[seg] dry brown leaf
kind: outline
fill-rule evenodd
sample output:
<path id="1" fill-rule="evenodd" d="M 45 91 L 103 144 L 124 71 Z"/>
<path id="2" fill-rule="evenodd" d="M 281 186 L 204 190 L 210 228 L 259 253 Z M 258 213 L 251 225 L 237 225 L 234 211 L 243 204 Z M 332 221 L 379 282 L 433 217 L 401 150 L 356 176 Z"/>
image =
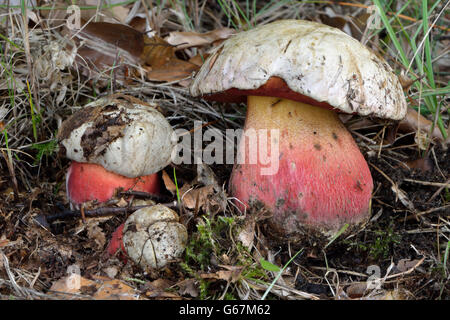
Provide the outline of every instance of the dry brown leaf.
<path id="1" fill-rule="evenodd" d="M 201 67 L 206 60 L 209 56 L 211 54 L 198 54 L 189 59 L 189 62 L 198 66 Z"/>
<path id="2" fill-rule="evenodd" d="M 92 297 L 96 300 L 138 300 L 139 296 L 134 288 L 131 287 L 119 280 L 114 279 L 112 280 L 107 280 L 100 284 L 96 283 L 97 290 Z"/>
<path id="3" fill-rule="evenodd" d="M 160 37 L 156 36 L 150 38 L 144 35 L 143 40 L 143 50 L 141 54 L 141 60 L 146 64 L 152 68 L 161 67 L 166 64 L 173 59 L 176 59 L 175 52 L 175 48 Z"/>
<path id="4" fill-rule="evenodd" d="M 176 186 L 174 182 L 171 179 L 165 170 L 163 170 L 162 174 L 162 178 L 166 188 L 169 191 L 173 194 L 177 193 L 176 192 Z"/>
<path id="5" fill-rule="evenodd" d="M 424 172 L 433 170 L 434 166 L 433 161 L 429 158 L 420 158 L 418 159 L 405 162 L 406 166 L 410 169 L 415 169 L 419 170 L 424 171 Z"/>
<path id="6" fill-rule="evenodd" d="M 253 245 L 254 238 L 255 234 L 255 224 L 256 226 L 255 220 L 252 216 L 248 216 L 244 223 L 244 225 L 240 231 L 237 237 L 244 247 L 245 247 L 250 251 Z"/>
<path id="7" fill-rule="evenodd" d="M 175 299 L 177 300 L 182 298 L 180 296 L 173 292 L 166 291 L 166 289 L 170 288 L 173 284 L 173 282 L 166 279 L 159 278 L 151 282 L 147 282 L 144 286 L 145 286 L 145 294 L 147 297 L 155 299 L 156 298 L 164 298 Z"/>
<path id="8" fill-rule="evenodd" d="M 87 223 L 87 234 L 90 239 L 93 239 L 98 249 L 101 250 L 103 249 L 106 243 L 106 239 L 105 235 L 103 231 L 98 225 L 98 223 L 100 222 L 89 219 Z"/>
<path id="9" fill-rule="evenodd" d="M 226 270 L 221 270 L 214 273 L 208 273 L 200 274 L 200 277 L 204 279 L 212 279 L 223 280 L 228 282 L 229 281 L 232 283 L 239 281 L 243 268 L 242 266 L 229 266 L 221 265 L 221 267 L 228 269 Z"/>
<path id="10" fill-rule="evenodd" d="M 405 259 L 401 259 L 397 264 L 396 268 L 397 268 L 399 272 L 405 272 L 417 266 L 420 261 L 421 260 L 416 259 L 416 260 Z"/>
<path id="11" fill-rule="evenodd" d="M 73 274 L 66 277 L 64 277 L 53 283 L 50 290 L 60 293 L 67 294 L 67 298 L 74 297 L 73 294 L 87 294 L 96 300 L 135 300 L 139 299 L 139 295 L 136 290 L 120 280 L 114 279 L 110 279 L 103 277 L 97 277 L 96 281 L 88 279 L 76 274 Z"/>
<path id="12" fill-rule="evenodd" d="M 207 186 L 194 189 L 190 183 L 187 183 L 179 190 L 181 199 L 182 199 L 183 205 L 190 209 L 192 209 L 204 207 L 208 199 L 208 196 L 212 194 L 214 190 L 213 186 Z"/>
<path id="13" fill-rule="evenodd" d="M 366 292 L 367 288 L 367 283 L 365 282 L 357 282 L 350 284 L 345 290 L 348 297 L 352 299 L 363 297 Z"/>
<path id="14" fill-rule="evenodd" d="M 156 67 L 145 67 L 146 71 L 146 78 L 152 81 L 171 82 L 189 78 L 193 73 L 199 69 L 199 66 L 186 61 L 175 58 L 171 58 L 167 63 Z M 189 86 L 189 83 L 184 84 Z"/>
<path id="15" fill-rule="evenodd" d="M 99 79 L 104 72 L 107 77 L 111 76 L 111 68 L 114 67 L 114 74 L 115 79 L 122 81 L 126 80 L 133 71 L 135 67 L 142 63 L 141 55 L 144 53 L 144 35 L 128 26 L 116 23 L 96 22 L 85 24 L 83 20 L 82 26 L 80 30 L 71 30 L 67 29 L 68 36 L 73 38 L 75 45 L 78 49 L 75 61 L 75 66 L 80 70 L 82 74 L 90 78 Z"/>
<path id="16" fill-rule="evenodd" d="M 147 24 L 147 22 L 145 18 L 139 16 L 135 16 L 129 23 L 130 27 L 142 33 L 146 32 Z"/>
<path id="17" fill-rule="evenodd" d="M 51 287 L 49 291 L 54 291 L 59 293 L 76 294 L 81 294 L 81 288 L 86 287 L 94 286 L 96 285 L 95 281 L 90 280 L 80 276 L 81 275 L 73 274 L 62 278 L 54 282 Z"/>
<path id="18" fill-rule="evenodd" d="M 207 45 L 219 40 L 223 40 L 227 39 L 237 31 L 229 28 L 221 28 L 208 32 L 204 33 L 188 32 L 171 32 L 165 40 L 170 44 L 176 47 L 177 50 L 185 49 L 185 48 L 202 46 Z"/>
<path id="19" fill-rule="evenodd" d="M 226 204 L 226 199 L 227 197 L 218 185 L 215 176 L 209 167 L 205 165 L 202 167 L 198 165 L 197 170 L 198 176 L 190 183 L 185 183 L 179 190 L 182 203 L 185 207 L 192 210 L 195 209 L 203 209 L 213 214 L 223 209 Z M 163 169 L 162 178 L 166 187 L 172 194 L 176 194 L 176 186 L 167 173 Z M 195 188 L 197 184 L 203 184 L 204 186 Z"/>
<path id="20" fill-rule="evenodd" d="M 428 135 L 431 129 L 433 122 L 421 115 L 419 115 L 417 111 L 411 108 L 408 108 L 407 113 L 404 119 L 400 121 L 399 125 L 398 130 L 402 132 L 416 132 L 420 129 L 423 133 L 424 132 Z M 441 132 L 436 126 L 433 130 L 431 137 L 441 142 L 445 142 Z"/>
<path id="21" fill-rule="evenodd" d="M 179 287 L 178 293 L 181 295 L 189 295 L 194 298 L 197 298 L 199 295 L 199 291 L 196 279 L 186 279 L 176 285 Z"/>
<path id="22" fill-rule="evenodd" d="M 367 283 L 363 282 L 357 282 L 347 286 L 346 293 L 349 299 L 362 300 L 406 300 L 412 294 L 405 290 L 396 289 L 392 290 L 379 290 L 375 292 L 372 290 L 367 290 Z"/>
<path id="23" fill-rule="evenodd" d="M 107 76 L 111 76 L 111 68 L 114 68 L 114 77 L 118 80 L 127 80 L 133 72 L 137 71 L 136 67 L 141 65 L 146 71 L 146 78 L 153 81 L 171 82 L 189 78 L 193 72 L 198 70 L 199 66 L 190 62 L 178 59 L 175 54 L 175 48 L 158 36 L 148 37 L 142 33 L 126 25 L 114 23 L 98 22 L 91 22 L 82 26 L 81 30 L 68 31 L 74 38 L 76 45 L 79 46 L 76 64 L 87 77 L 95 78 L 107 71 Z M 188 85 L 187 81 L 181 85 Z"/>

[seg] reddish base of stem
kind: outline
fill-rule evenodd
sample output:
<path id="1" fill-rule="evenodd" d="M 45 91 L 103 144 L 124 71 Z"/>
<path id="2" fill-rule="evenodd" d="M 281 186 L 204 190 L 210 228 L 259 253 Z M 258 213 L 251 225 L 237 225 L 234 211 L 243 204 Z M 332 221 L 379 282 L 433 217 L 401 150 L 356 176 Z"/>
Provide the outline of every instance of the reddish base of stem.
<path id="1" fill-rule="evenodd" d="M 66 178 L 66 184 L 67 192 L 70 202 L 76 205 L 89 201 L 96 200 L 99 202 L 105 202 L 113 198 L 117 189 L 121 188 L 125 191 L 129 190 L 145 192 L 155 194 L 159 194 L 159 182 L 157 174 L 153 174 L 135 178 L 130 178 L 113 173 L 106 170 L 101 166 L 96 164 L 81 163 L 73 161 L 70 166 Z"/>
<path id="2" fill-rule="evenodd" d="M 111 239 L 107 248 L 106 251 L 110 256 L 118 255 L 118 257 L 126 262 L 126 253 L 123 242 L 123 235 L 124 223 L 122 223 L 113 233 Z"/>

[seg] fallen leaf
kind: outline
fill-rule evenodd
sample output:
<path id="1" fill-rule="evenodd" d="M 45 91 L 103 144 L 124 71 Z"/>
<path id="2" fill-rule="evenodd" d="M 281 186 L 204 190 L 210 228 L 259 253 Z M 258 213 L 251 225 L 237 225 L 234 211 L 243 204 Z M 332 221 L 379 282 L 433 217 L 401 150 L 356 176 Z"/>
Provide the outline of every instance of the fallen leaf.
<path id="1" fill-rule="evenodd" d="M 419 130 L 425 132 L 427 136 L 430 132 L 433 122 L 421 115 L 419 115 L 417 111 L 411 108 L 408 108 L 407 113 L 404 119 L 400 121 L 398 129 L 399 131 L 408 133 L 411 132 L 416 132 Z M 439 128 L 435 127 L 430 138 L 435 139 L 441 142 L 444 142 L 444 139 L 441 132 L 440 132 Z"/>
<path id="2" fill-rule="evenodd" d="M 93 239 L 98 249 L 101 250 L 103 249 L 106 243 L 106 239 L 105 235 L 103 231 L 98 225 L 99 222 L 92 219 L 88 219 L 87 222 L 87 234 L 90 239 Z"/>
<path id="3" fill-rule="evenodd" d="M 80 70 L 82 74 L 90 78 L 100 78 L 102 74 L 106 72 L 108 77 L 112 74 L 110 69 L 114 67 L 114 75 L 117 80 L 125 80 L 135 67 L 143 63 L 142 56 L 144 52 L 144 35 L 128 26 L 122 24 L 102 22 L 94 22 L 86 23 L 82 21 L 81 29 L 66 30 L 69 36 L 73 38 L 75 44 L 78 48 L 75 64 Z"/>
<path id="4" fill-rule="evenodd" d="M 143 50 L 140 54 L 141 59 L 144 63 L 153 68 L 160 68 L 168 63 L 172 60 L 176 59 L 175 52 L 175 48 L 160 37 L 156 36 L 151 37 L 143 36 Z"/>
<path id="5" fill-rule="evenodd" d="M 165 170 L 163 170 L 162 174 L 162 178 L 165 185 L 166 189 L 174 195 L 175 193 L 176 195 L 176 186 L 174 182 L 171 179 Z"/>
<path id="6" fill-rule="evenodd" d="M 199 295 L 199 291 L 196 279 L 186 279 L 176 285 L 179 287 L 178 292 L 181 295 L 186 296 L 184 295 L 189 295 L 194 298 L 197 298 Z"/>
<path id="7" fill-rule="evenodd" d="M 176 47 L 177 50 L 179 50 L 191 47 L 197 47 L 207 45 L 219 40 L 223 40 L 227 39 L 237 32 L 233 29 L 227 28 L 221 28 L 208 32 L 204 33 L 188 32 L 172 32 L 165 39 L 168 43 Z"/>
<path id="8" fill-rule="evenodd" d="M 173 284 L 173 282 L 166 279 L 159 278 L 151 282 L 147 282 L 144 286 L 145 294 L 148 298 L 163 298 L 175 299 L 177 300 L 182 298 L 177 294 L 173 292 L 167 291 L 167 289 L 171 287 Z"/>
<path id="9" fill-rule="evenodd" d="M 417 266 L 420 261 L 421 260 L 417 260 L 401 259 L 397 264 L 396 268 L 397 268 L 399 272 L 405 272 Z"/>
<path id="10" fill-rule="evenodd" d="M 190 77 L 193 73 L 199 69 L 199 66 L 186 61 L 175 58 L 172 58 L 164 64 L 160 66 L 156 67 L 144 67 L 146 70 L 146 78 L 151 81 L 172 82 L 182 80 Z M 187 82 L 186 85 L 190 85 Z"/>
<path id="11" fill-rule="evenodd" d="M 139 300 L 139 295 L 134 288 L 133 288 L 119 280 L 113 279 L 114 280 L 109 280 L 99 284 L 96 284 L 97 290 L 92 297 L 96 300 Z"/>
<path id="12" fill-rule="evenodd" d="M 145 75 L 150 81 L 172 82 L 190 77 L 194 71 L 199 69 L 198 65 L 177 58 L 175 54 L 175 48 L 163 39 L 157 36 L 150 37 L 124 24 L 101 22 L 92 22 L 85 24 L 84 21 L 82 27 L 78 30 L 69 30 L 69 35 L 74 37 L 75 44 L 79 47 L 77 58 L 75 59 L 76 65 L 85 76 L 98 78 L 103 72 L 108 77 L 112 75 L 118 80 L 127 80 L 131 74 L 139 71 L 141 66 L 146 71 Z"/>
<path id="13" fill-rule="evenodd" d="M 237 238 L 242 244 L 245 247 L 250 251 L 253 245 L 254 238 L 255 234 L 255 227 L 256 223 L 254 218 L 253 217 L 249 215 L 246 219 L 242 228 L 239 232 Z"/>
<path id="14" fill-rule="evenodd" d="M 130 27 L 131 27 L 136 30 L 143 33 L 146 32 L 147 24 L 146 18 L 136 15 L 136 16 L 132 18 L 132 19 L 129 23 Z"/>
<path id="15" fill-rule="evenodd" d="M 348 297 L 352 299 L 363 297 L 366 292 L 367 288 L 367 283 L 365 282 L 357 282 L 350 284 L 345 290 Z"/>
<path id="16" fill-rule="evenodd" d="M 199 275 L 203 279 L 212 279 L 223 280 L 229 282 L 234 283 L 240 280 L 242 271 L 244 267 L 240 266 L 229 266 L 221 265 L 221 267 L 228 269 L 226 270 L 221 270 L 214 273 L 204 273 Z"/>
<path id="17" fill-rule="evenodd" d="M 185 184 L 180 190 L 180 195 L 183 203 L 187 208 L 191 209 L 200 208 L 204 207 L 208 200 L 208 196 L 212 194 L 214 190 L 213 186 L 207 186 L 196 189 L 192 189 L 192 186 L 189 184 Z"/>
<path id="18" fill-rule="evenodd" d="M 410 169 L 414 169 L 423 171 L 424 172 L 430 171 L 433 170 L 434 166 L 433 162 L 430 158 L 426 157 L 428 158 L 420 158 L 418 159 L 405 162 L 406 166 Z"/>
<path id="19" fill-rule="evenodd" d="M 54 291 L 59 293 L 76 294 L 81 294 L 81 288 L 84 287 L 95 286 L 95 281 L 90 280 L 83 277 L 77 274 L 72 274 L 62 278 L 54 282 L 51 287 L 49 291 Z"/>
<path id="20" fill-rule="evenodd" d="M 206 60 L 209 56 L 209 54 L 198 54 L 189 59 L 189 62 L 198 66 L 201 67 Z"/>
<path id="21" fill-rule="evenodd" d="M 139 299 L 139 295 L 136 290 L 120 280 L 97 277 L 96 281 L 88 279 L 77 274 L 72 274 L 62 278 L 53 283 L 50 290 L 61 294 L 65 294 L 65 298 L 75 298 L 74 294 L 80 294 L 89 295 L 96 300 L 135 300 Z M 86 299 L 86 297 L 78 297 L 82 299 Z"/>

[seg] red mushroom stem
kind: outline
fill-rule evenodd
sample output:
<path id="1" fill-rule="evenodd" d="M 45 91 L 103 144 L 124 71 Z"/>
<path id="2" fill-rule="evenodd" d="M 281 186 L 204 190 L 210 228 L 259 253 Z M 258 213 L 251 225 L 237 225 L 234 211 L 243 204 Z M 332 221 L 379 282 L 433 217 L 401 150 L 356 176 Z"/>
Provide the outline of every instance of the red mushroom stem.
<path id="1" fill-rule="evenodd" d="M 105 169 L 100 165 L 96 164 L 84 163 L 73 161 L 68 170 L 66 178 L 66 184 L 67 192 L 70 202 L 77 205 L 89 201 L 96 200 L 99 202 L 105 202 L 114 197 L 117 189 L 121 188 L 126 191 L 131 189 L 135 191 L 141 191 L 153 194 L 159 194 L 159 181 L 156 173 L 136 178 L 130 178 L 110 172 Z"/>
<path id="2" fill-rule="evenodd" d="M 123 242 L 123 231 L 125 224 L 126 223 L 122 223 L 112 234 L 111 239 L 106 250 L 106 251 L 109 256 L 113 256 L 117 254 L 119 258 L 123 260 L 126 263 L 127 258 L 125 248 Z"/>
<path id="3" fill-rule="evenodd" d="M 233 170 L 230 185 L 232 195 L 247 204 L 258 201 L 262 203 L 273 213 L 272 224 L 278 233 L 286 237 L 297 232 L 303 228 L 326 231 L 337 231 L 346 223 L 357 224 L 368 218 L 370 198 L 373 187 L 372 177 L 367 164 L 357 145 L 334 111 L 296 101 L 271 97 L 248 96 L 247 104 L 248 108 L 244 131 L 264 129 L 279 129 L 279 142 L 278 171 L 272 175 L 262 175 L 260 170 L 271 165 L 237 163 Z M 249 140 L 242 138 L 238 151 L 245 154 L 245 159 L 249 159 Z"/>

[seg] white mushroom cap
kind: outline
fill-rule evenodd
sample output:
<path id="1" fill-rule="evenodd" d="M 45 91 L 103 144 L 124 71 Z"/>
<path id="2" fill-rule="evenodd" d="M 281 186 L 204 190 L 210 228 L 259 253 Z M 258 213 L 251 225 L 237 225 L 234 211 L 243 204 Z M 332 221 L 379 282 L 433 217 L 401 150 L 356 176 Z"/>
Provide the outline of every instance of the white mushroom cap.
<path id="1" fill-rule="evenodd" d="M 191 85 L 190 91 L 193 96 L 198 96 L 221 93 L 230 89 L 253 90 L 260 88 L 272 77 L 279 77 L 285 81 L 290 90 L 311 98 L 318 102 L 326 103 L 345 113 L 355 113 L 399 120 L 405 116 L 407 107 L 401 84 L 389 65 L 381 58 L 353 38 L 338 29 L 314 22 L 298 20 L 281 20 L 240 33 L 225 41 L 205 62 Z"/>
<path id="2" fill-rule="evenodd" d="M 147 175 L 157 172 L 168 165 L 171 161 L 171 154 L 175 144 L 172 138 L 174 131 L 163 115 L 154 106 L 148 105 L 135 99 L 127 99 L 110 97 L 100 99 L 87 105 L 65 121 L 61 127 L 58 136 L 66 157 L 78 162 L 99 164 L 109 171 L 131 178 Z"/>
<path id="3" fill-rule="evenodd" d="M 187 243 L 187 232 L 185 227 L 179 223 L 178 215 L 172 210 L 159 204 L 151 207 L 139 209 L 129 216 L 125 224 L 123 232 L 123 243 L 128 257 L 144 269 L 151 268 L 163 268 L 169 261 L 180 257 L 184 251 Z"/>

